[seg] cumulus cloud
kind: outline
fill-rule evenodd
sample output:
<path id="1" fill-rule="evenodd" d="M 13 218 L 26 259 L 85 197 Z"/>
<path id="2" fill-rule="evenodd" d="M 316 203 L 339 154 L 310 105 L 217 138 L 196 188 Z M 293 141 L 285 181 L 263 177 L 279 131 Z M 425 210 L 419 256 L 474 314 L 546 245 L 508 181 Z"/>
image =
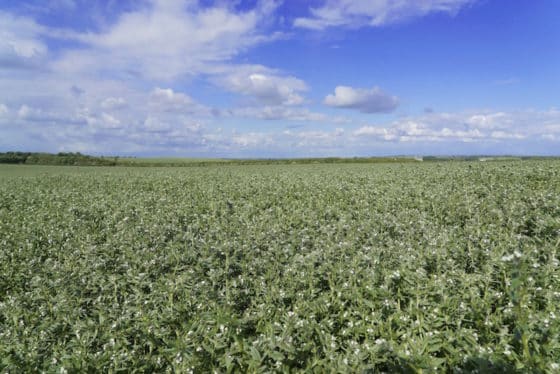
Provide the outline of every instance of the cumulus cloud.
<path id="1" fill-rule="evenodd" d="M 111 115 L 106 113 L 102 113 L 101 116 L 100 120 L 100 124 L 102 127 L 109 128 L 120 128 L 121 126 L 121 121 L 117 118 Z"/>
<path id="2" fill-rule="evenodd" d="M 324 100 L 324 104 L 334 107 L 341 108 L 349 108 L 358 110 L 364 113 L 373 113 L 390 112 L 397 108 L 399 100 L 396 96 L 392 96 L 384 92 L 376 86 L 371 89 L 354 88 L 346 86 L 336 86 L 334 94 L 328 95 Z"/>
<path id="3" fill-rule="evenodd" d="M 323 6 L 310 9 L 311 16 L 298 18 L 293 22 L 296 27 L 319 30 L 331 27 L 363 27 L 367 26 L 374 27 L 399 22 L 413 18 L 420 17 L 433 13 L 444 13 L 454 15 L 462 8 L 477 0 L 401 0 L 397 1 L 383 0 L 326 0 Z"/>
<path id="4" fill-rule="evenodd" d="M 254 98 L 257 102 L 269 105 L 299 105 L 303 103 L 304 99 L 302 95 L 308 88 L 304 81 L 294 77 L 282 75 L 271 69 L 256 65 L 257 66 L 233 66 L 216 79 L 217 83 L 229 91 L 237 93 Z"/>
<path id="5" fill-rule="evenodd" d="M 173 90 L 169 88 L 165 89 L 159 88 L 155 88 L 150 95 L 150 108 L 155 111 L 185 113 L 194 113 L 207 112 L 206 108 L 187 95 Z"/>
<path id="6" fill-rule="evenodd" d="M 398 142 L 437 142 L 456 141 L 468 143 L 473 142 L 486 142 L 509 141 L 528 139 L 545 139 L 554 140 L 555 133 L 560 131 L 560 125 L 557 130 L 554 124 L 560 122 L 560 112 L 553 110 L 547 111 L 492 112 L 470 113 L 466 112 L 458 113 L 433 113 L 421 116 L 398 119 L 390 124 L 362 126 L 353 132 L 353 136 L 360 138 L 374 138 L 378 140 Z"/>
<path id="7" fill-rule="evenodd" d="M 59 115 L 57 118 L 57 124 L 61 125 L 61 129 L 64 124 L 73 123 L 83 124 L 87 125 L 87 128 L 82 128 L 83 131 L 91 131 L 111 129 L 119 129 L 123 127 L 122 122 L 114 116 L 104 112 L 98 114 L 93 112 L 88 108 L 79 108 L 75 114 L 70 117 L 64 118 Z"/>

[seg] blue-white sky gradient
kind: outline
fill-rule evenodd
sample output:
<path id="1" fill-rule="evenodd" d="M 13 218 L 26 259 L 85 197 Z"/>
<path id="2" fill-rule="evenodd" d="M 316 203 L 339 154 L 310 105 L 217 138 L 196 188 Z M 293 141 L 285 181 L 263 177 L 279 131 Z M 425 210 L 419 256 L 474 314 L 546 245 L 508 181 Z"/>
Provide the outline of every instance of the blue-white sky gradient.
<path id="1" fill-rule="evenodd" d="M 0 151 L 78 152 L 99 155 L 214 157 L 282 157 L 487 154 L 560 155 L 560 0 L 252 0 L 248 1 L 196 0 L 1 0 L 0 5 Z"/>

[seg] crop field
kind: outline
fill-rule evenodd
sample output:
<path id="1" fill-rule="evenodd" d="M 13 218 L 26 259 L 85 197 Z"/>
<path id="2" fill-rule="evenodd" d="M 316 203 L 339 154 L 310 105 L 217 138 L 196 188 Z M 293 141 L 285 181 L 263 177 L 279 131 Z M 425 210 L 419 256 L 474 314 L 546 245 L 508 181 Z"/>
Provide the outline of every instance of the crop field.
<path id="1" fill-rule="evenodd" d="M 177 168 L 0 166 L 0 372 L 244 372 L 531 372 L 554 373 L 560 371 L 560 160 L 533 161 L 226 166 Z"/>

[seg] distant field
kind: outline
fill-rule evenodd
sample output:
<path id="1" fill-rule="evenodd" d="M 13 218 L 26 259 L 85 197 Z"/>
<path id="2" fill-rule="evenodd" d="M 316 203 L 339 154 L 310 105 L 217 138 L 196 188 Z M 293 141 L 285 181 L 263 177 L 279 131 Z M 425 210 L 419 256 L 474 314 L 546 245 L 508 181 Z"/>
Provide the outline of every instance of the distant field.
<path id="1" fill-rule="evenodd" d="M 77 175 L 98 174 L 106 172 L 111 172 L 111 170 L 121 170 L 122 173 L 122 168 L 108 167 L 71 166 L 32 165 L 20 165 L 0 164 L 0 178 L 29 177 L 37 178 L 44 177 L 50 177 L 58 175 Z"/>
<path id="2" fill-rule="evenodd" d="M 560 160 L 535 161 L 280 165 L 216 165 L 209 167 L 163 168 L 0 165 L 0 372 L 278 372 L 557 372 L 560 363 Z"/>
<path id="3" fill-rule="evenodd" d="M 115 162 L 119 166 L 163 166 L 179 167 L 184 166 L 205 166 L 228 165 L 284 165 L 303 164 L 364 163 L 394 163 L 415 162 L 419 161 L 411 157 L 382 157 L 360 158 L 344 158 L 332 157 L 330 158 L 296 158 L 290 159 L 286 158 L 270 159 L 218 159 L 190 158 L 120 158 Z"/>
<path id="4" fill-rule="evenodd" d="M 232 159 L 210 158 L 182 158 L 178 157 L 148 158 L 108 156 L 94 156 L 77 153 L 56 153 L 58 154 L 23 152 L 0 153 L 0 164 L 75 166 L 115 166 L 138 167 L 187 167 L 231 165 L 283 165 L 306 164 L 365 164 L 419 162 L 479 161 L 489 162 L 494 161 L 531 161 L 542 160 L 552 161 L 560 159 L 555 157 L 485 156 L 426 156 L 422 157 L 402 156 L 370 157 L 333 157 L 311 158 L 281 158 L 259 159 Z"/>
<path id="5" fill-rule="evenodd" d="M 175 158 L 171 157 L 165 158 L 132 158 L 122 157 L 118 159 L 120 164 L 177 164 L 202 163 L 200 162 L 209 163 L 216 163 L 231 162 L 232 160 L 223 159 L 215 158 Z"/>

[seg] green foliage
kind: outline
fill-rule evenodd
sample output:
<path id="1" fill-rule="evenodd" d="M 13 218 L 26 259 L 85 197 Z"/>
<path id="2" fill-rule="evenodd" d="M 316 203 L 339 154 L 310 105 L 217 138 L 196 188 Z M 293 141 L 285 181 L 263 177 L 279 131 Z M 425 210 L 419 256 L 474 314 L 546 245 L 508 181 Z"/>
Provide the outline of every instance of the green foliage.
<path id="1" fill-rule="evenodd" d="M 165 371 L 190 372 L 457 372 L 557 372 L 560 364 L 560 161 L 523 161 L 525 162 L 238 166 L 219 166 L 203 168 L 39 168 L 37 175 L 11 175 L 0 179 L 0 372 L 142 372 Z"/>

